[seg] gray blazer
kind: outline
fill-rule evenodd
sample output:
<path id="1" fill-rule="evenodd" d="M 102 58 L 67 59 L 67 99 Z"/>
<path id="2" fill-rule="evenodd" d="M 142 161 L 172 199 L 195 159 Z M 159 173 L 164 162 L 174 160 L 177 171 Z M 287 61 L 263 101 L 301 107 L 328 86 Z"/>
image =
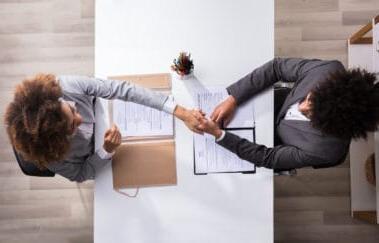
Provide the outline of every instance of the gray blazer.
<path id="1" fill-rule="evenodd" d="M 227 88 L 229 94 L 236 98 L 237 104 L 242 103 L 268 87 L 279 81 L 288 82 L 294 82 L 294 86 L 285 100 L 283 105 L 275 122 L 275 128 L 283 144 L 270 148 L 263 145 L 254 144 L 233 134 L 226 132 L 224 139 L 219 142 L 220 145 L 235 153 L 241 158 L 251 162 L 260 167 L 279 169 L 290 169 L 311 166 L 318 168 L 333 166 L 343 162 L 349 149 L 350 140 L 345 140 L 323 134 L 318 130 L 312 127 L 309 121 L 289 120 L 283 119 L 287 111 L 291 105 L 305 98 L 308 93 L 320 82 L 321 82 L 332 72 L 345 69 L 339 61 L 333 61 L 311 60 L 291 58 L 275 58 L 252 72 Z"/>
<path id="2" fill-rule="evenodd" d="M 127 82 L 123 82 L 115 80 L 106 80 L 81 76 L 58 76 L 58 80 L 63 91 L 63 99 L 75 102 L 77 110 L 81 115 L 83 119 L 83 123 L 93 123 L 95 128 L 94 102 L 94 98 L 99 97 L 107 99 L 118 99 L 133 102 L 155 108 L 161 110 L 168 97 L 163 94 L 151 91 Z M 94 151 L 94 133 L 78 130 L 71 140 L 70 150 L 66 158 L 62 161 L 53 162 L 48 164 L 48 169 L 67 178 L 72 181 L 81 182 L 88 179 L 92 179 L 96 176 L 96 171 L 112 160 L 108 159 L 101 159 L 97 151 Z"/>

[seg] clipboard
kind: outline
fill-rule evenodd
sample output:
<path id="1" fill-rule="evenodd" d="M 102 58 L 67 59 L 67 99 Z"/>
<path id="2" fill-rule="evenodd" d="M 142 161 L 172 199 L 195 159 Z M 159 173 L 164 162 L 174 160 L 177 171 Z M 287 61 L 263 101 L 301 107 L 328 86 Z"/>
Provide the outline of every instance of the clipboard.
<path id="1" fill-rule="evenodd" d="M 193 158 L 194 170 L 194 175 L 198 175 L 217 174 L 227 174 L 234 173 L 251 174 L 255 174 L 256 172 L 256 168 L 255 164 L 251 170 L 243 171 L 231 171 L 213 172 L 208 172 L 206 173 L 197 171 L 196 165 L 195 148 L 193 152 L 194 154 Z M 252 131 L 253 135 L 253 143 L 256 143 L 255 137 L 255 127 L 250 127 L 252 128 L 243 127 L 245 128 L 221 128 L 225 131 L 242 131 L 240 130 L 247 131 Z M 218 145 L 216 146 L 221 146 L 219 145 Z"/>
<path id="2" fill-rule="evenodd" d="M 197 175 L 218 174 L 227 173 L 239 173 L 252 174 L 256 172 L 256 168 L 255 165 L 247 161 L 241 159 L 236 155 L 216 143 L 213 136 L 199 136 L 195 134 L 194 137 L 194 174 Z M 223 127 L 222 129 L 233 133 L 249 140 L 253 143 L 255 143 L 255 117 L 254 113 L 255 105 L 253 98 L 238 107 L 233 119 L 230 122 L 227 127 Z M 205 112 L 205 113 L 210 114 L 218 104 L 224 100 L 228 95 L 226 89 L 223 87 L 217 87 L 204 87 L 196 91 L 195 95 L 197 103 L 197 107 Z"/>

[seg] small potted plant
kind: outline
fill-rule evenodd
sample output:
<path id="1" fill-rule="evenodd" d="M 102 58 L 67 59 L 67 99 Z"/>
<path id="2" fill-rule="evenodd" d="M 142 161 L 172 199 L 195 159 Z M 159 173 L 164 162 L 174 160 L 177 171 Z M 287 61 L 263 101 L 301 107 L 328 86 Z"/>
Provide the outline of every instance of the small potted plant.
<path id="1" fill-rule="evenodd" d="M 192 74 L 194 66 L 193 62 L 191 59 L 191 55 L 189 52 L 188 54 L 185 52 L 181 52 L 179 55 L 179 57 L 173 61 L 173 65 L 171 65 L 171 69 L 177 73 L 181 79 L 185 79 L 191 75 L 189 74 Z"/>

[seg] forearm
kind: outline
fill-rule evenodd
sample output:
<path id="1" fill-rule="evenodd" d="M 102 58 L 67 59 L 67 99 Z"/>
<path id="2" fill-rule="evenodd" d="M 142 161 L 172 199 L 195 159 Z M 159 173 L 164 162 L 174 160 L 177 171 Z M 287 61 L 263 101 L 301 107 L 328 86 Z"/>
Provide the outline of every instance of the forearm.
<path id="1" fill-rule="evenodd" d="M 274 83 L 278 81 L 278 79 L 275 74 L 274 69 L 275 71 L 274 64 L 274 60 L 271 60 L 242 78 L 236 82 L 226 88 L 229 95 L 233 96 L 238 104 L 242 103 L 256 94 L 260 92 Z"/>
<path id="2" fill-rule="evenodd" d="M 274 159 L 271 153 L 270 154 L 270 149 L 265 146 L 256 144 L 251 142 L 236 135 L 228 132 L 226 132 L 224 137 L 221 141 L 217 142 L 220 145 L 234 153 L 239 157 L 254 164 L 259 167 L 263 167 L 272 168 L 273 160 Z"/>
<path id="3" fill-rule="evenodd" d="M 302 74 L 302 67 L 307 63 L 313 60 L 309 60 L 297 58 L 274 58 L 274 59 L 266 63 L 258 68 L 227 88 L 228 93 L 233 96 L 236 100 L 238 105 L 267 88 L 271 86 L 275 83 L 280 81 L 289 82 L 295 82 Z"/>
<path id="4" fill-rule="evenodd" d="M 67 92 L 78 94 L 81 94 L 108 99 L 118 99 L 135 103 L 151 107 L 160 110 L 164 109 L 164 105 L 168 99 L 168 95 L 148 89 L 139 86 L 127 81 L 113 80 L 102 79 L 98 78 L 94 78 L 83 76 L 59 76 L 59 81 L 63 89 Z"/>
<path id="5" fill-rule="evenodd" d="M 262 167 L 274 169 L 288 169 L 299 168 L 307 166 L 310 166 L 318 161 L 317 159 L 306 155 L 304 152 L 295 147 L 291 146 L 276 146 L 272 148 L 266 147 L 266 146 L 253 143 L 236 135 L 226 132 L 225 137 L 221 141 L 217 142 L 220 145 L 234 153 L 241 158 L 254 164 L 258 167 Z"/>

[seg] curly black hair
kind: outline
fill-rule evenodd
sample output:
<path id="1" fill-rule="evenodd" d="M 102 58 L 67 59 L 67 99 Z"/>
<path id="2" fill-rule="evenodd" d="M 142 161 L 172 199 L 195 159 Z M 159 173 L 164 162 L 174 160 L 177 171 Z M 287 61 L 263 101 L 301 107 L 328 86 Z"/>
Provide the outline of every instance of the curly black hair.
<path id="1" fill-rule="evenodd" d="M 367 138 L 367 132 L 372 132 L 378 129 L 379 115 L 379 84 L 375 82 L 376 78 L 375 74 L 366 71 L 358 68 L 346 71 L 338 71 L 330 74 L 328 78 L 313 89 L 310 96 L 311 108 L 310 120 L 312 125 L 326 134 L 346 139 L 355 138 Z"/>

